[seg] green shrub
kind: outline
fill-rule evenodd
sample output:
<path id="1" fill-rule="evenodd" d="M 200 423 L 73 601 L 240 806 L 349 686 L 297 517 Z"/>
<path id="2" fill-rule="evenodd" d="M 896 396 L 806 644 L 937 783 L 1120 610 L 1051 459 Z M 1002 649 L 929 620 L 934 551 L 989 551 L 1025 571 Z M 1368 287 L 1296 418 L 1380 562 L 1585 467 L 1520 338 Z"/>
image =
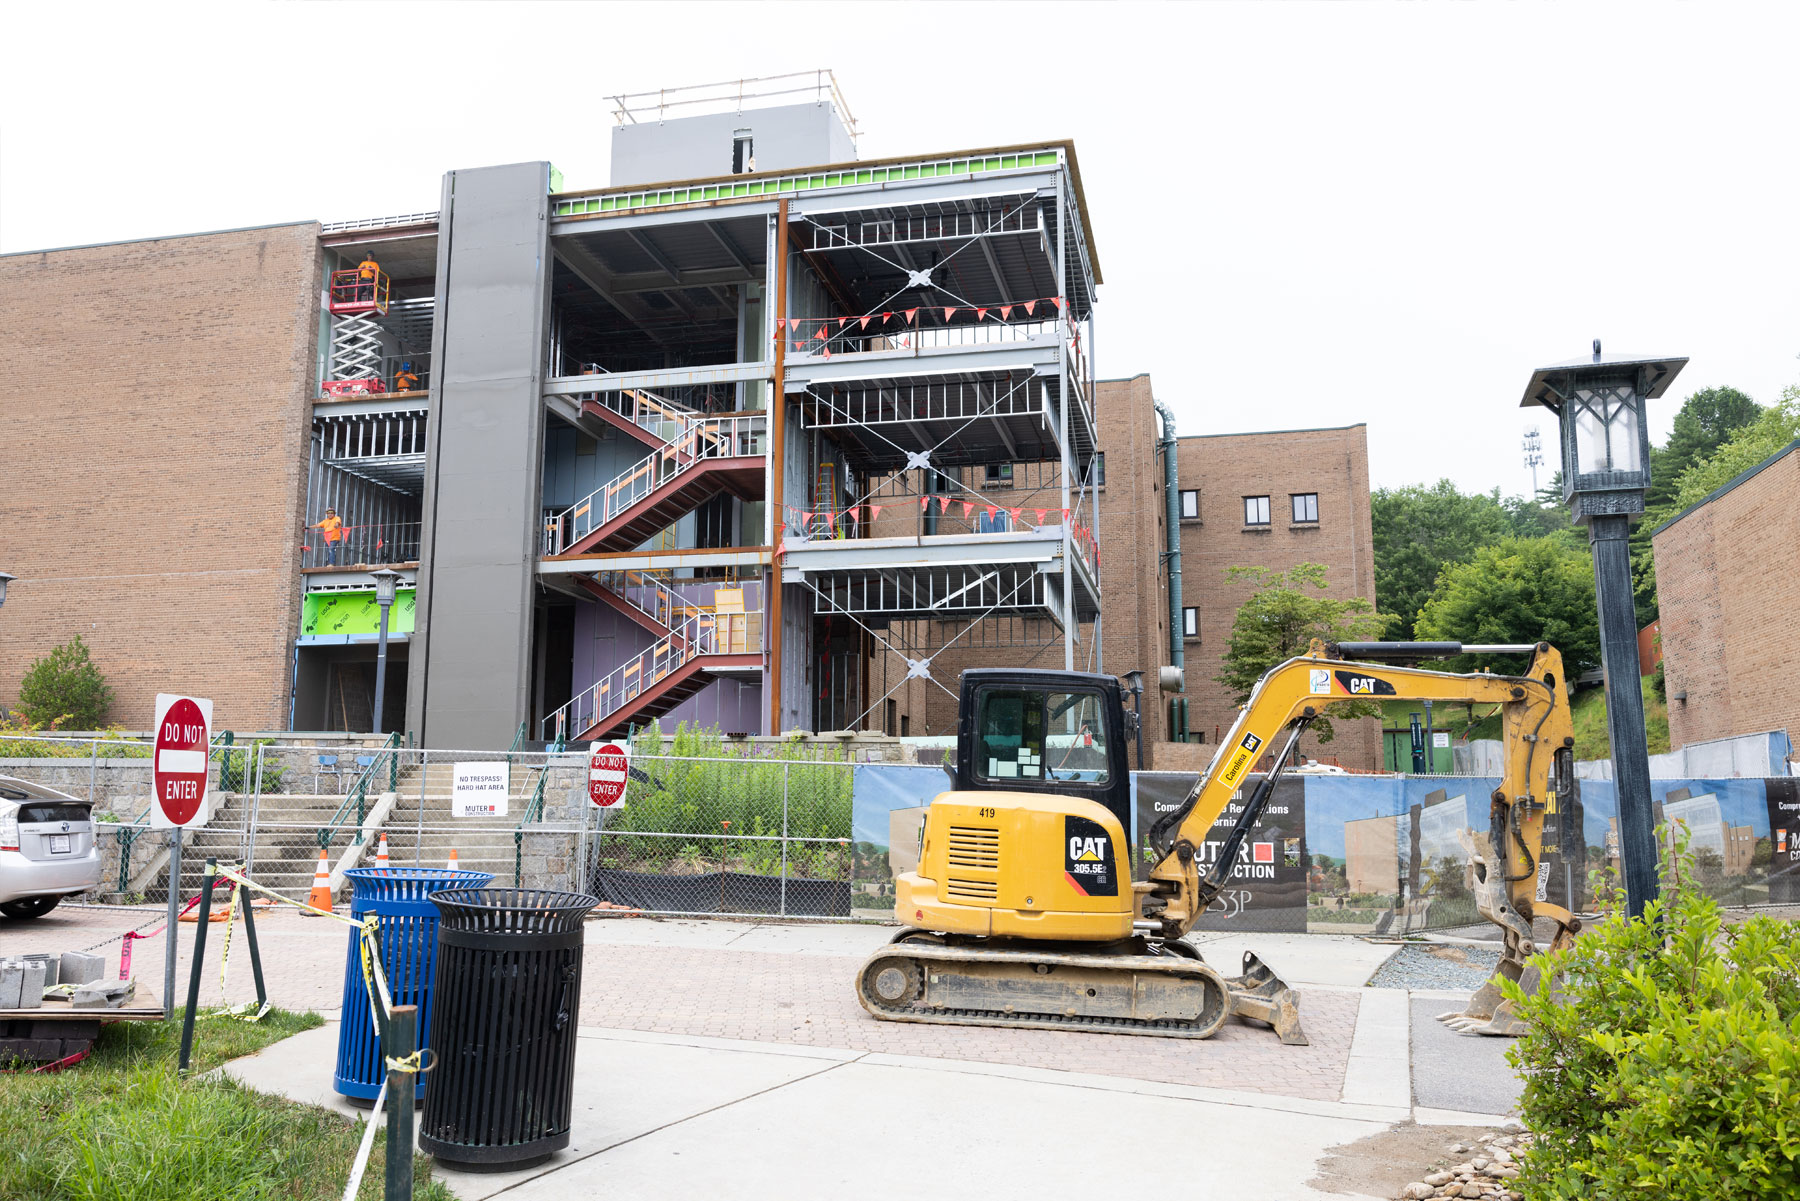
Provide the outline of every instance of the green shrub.
<path id="1" fill-rule="evenodd" d="M 47 726 L 86 730 L 99 729 L 114 695 L 79 634 L 72 641 L 53 648 L 49 654 L 33 661 L 21 680 L 17 705 L 27 721 Z"/>
<path id="2" fill-rule="evenodd" d="M 1613 915 L 1543 965 L 1547 980 L 1562 972 L 1561 987 L 1526 998 L 1514 984 L 1504 986 L 1530 1030 L 1508 1053 L 1524 1078 L 1520 1115 L 1538 1137 L 1523 1154 L 1520 1184 L 1528 1199 L 1606 1201 L 1800 1196 L 1800 927 L 1761 916 L 1724 929 L 1718 905 L 1696 883 L 1682 828 L 1665 860 L 1663 895 L 1636 921 L 1624 917 L 1623 896 L 1610 887 Z"/>

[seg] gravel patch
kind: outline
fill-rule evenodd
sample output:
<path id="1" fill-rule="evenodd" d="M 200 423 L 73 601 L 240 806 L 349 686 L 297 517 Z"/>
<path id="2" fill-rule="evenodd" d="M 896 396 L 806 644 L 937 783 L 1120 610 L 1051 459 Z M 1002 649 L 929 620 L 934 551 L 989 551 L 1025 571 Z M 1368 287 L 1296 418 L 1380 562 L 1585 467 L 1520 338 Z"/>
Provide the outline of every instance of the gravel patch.
<path id="1" fill-rule="evenodd" d="M 1400 989 L 1474 990 L 1480 987 L 1492 973 L 1500 958 L 1500 952 L 1471 947 L 1406 945 L 1378 969 L 1369 982 L 1370 987 Z"/>

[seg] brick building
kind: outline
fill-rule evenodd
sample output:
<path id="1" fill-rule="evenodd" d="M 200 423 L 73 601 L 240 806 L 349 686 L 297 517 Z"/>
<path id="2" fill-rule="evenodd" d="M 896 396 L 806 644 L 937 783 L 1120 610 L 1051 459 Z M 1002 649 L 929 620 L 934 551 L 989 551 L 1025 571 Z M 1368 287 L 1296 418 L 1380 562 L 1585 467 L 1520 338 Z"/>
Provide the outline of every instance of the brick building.
<path id="1" fill-rule="evenodd" d="M 1800 676 L 1794 672 L 1789 642 L 1800 619 L 1800 598 L 1792 584 L 1796 547 L 1800 547 L 1800 514 L 1792 500 L 1800 491 L 1800 441 L 1796 441 L 1652 531 L 1671 747 L 1746 734 L 1800 728 Z"/>
<path id="2" fill-rule="evenodd" d="M 57 644 L 81 634 L 115 690 L 114 719 L 133 729 L 149 726 L 157 691 L 207 694 L 239 729 L 280 729 L 288 725 L 289 674 L 301 596 L 300 545 L 318 317 L 319 225 L 306 223 L 0 257 L 0 519 L 0 567 L 19 577 L 0 613 L 0 708 L 11 702 L 26 664 Z"/>
<path id="3" fill-rule="evenodd" d="M 0 497 L 0 568 L 18 576 L 0 619 L 0 707 L 11 703 L 25 664 L 79 632 L 117 691 L 116 721 L 145 725 L 157 690 L 211 695 L 221 728 L 409 731 L 425 746 L 496 747 L 524 738 L 581 740 L 684 719 L 736 733 L 863 728 L 918 735 L 953 732 L 955 675 L 970 665 L 1008 662 L 1147 675 L 1146 744 L 1167 743 L 1172 713 L 1155 687 L 1156 669 L 1185 651 L 1193 757 L 1231 717 L 1211 678 L 1236 602 L 1224 565 L 1325 561 L 1336 587 L 1371 592 L 1363 428 L 1181 439 L 1177 472 L 1200 508 L 1178 533 L 1197 642 L 1171 631 L 1161 431 L 1149 377 L 1096 381 L 1091 362 L 1100 259 L 1073 144 L 1058 141 L 883 160 L 857 158 L 853 124 L 827 72 L 815 101 L 619 122 L 609 187 L 572 191 L 545 161 L 447 173 L 438 211 L 0 256 L 0 452 L 10 487 Z M 384 713 L 373 713 L 377 571 L 398 572 Z M 1267 494 L 1278 518 L 1257 529 L 1232 517 L 1251 493 Z M 1313 519 L 1285 521 L 1296 495 L 1313 496 Z"/>

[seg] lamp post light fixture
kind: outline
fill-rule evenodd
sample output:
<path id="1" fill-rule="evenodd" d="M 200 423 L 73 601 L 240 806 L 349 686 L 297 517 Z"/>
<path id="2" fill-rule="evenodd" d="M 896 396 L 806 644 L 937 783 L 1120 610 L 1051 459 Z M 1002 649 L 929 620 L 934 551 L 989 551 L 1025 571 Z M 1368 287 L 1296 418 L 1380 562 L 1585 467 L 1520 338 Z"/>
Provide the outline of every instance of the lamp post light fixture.
<path id="1" fill-rule="evenodd" d="M 403 577 L 397 572 L 387 568 L 382 568 L 371 573 L 375 581 L 377 603 L 379 610 L 378 654 L 373 711 L 374 733 L 385 733 L 384 710 L 388 649 L 389 612 L 396 598 L 397 584 Z"/>
<path id="2" fill-rule="evenodd" d="M 3 606 L 5 602 L 8 584 L 18 577 L 14 575 L 0 570 L 0 606 Z"/>
<path id="3" fill-rule="evenodd" d="M 1663 395 L 1688 359 L 1625 355 L 1606 357 L 1597 338 L 1590 357 L 1539 368 L 1530 378 L 1520 407 L 1542 406 L 1559 417 L 1563 492 L 1575 525 L 1587 527 L 1593 559 L 1621 852 L 1629 914 L 1636 918 L 1657 892 L 1656 852 L 1628 538 L 1631 521 L 1644 512 L 1644 493 L 1650 482 L 1650 449 L 1645 402 Z"/>

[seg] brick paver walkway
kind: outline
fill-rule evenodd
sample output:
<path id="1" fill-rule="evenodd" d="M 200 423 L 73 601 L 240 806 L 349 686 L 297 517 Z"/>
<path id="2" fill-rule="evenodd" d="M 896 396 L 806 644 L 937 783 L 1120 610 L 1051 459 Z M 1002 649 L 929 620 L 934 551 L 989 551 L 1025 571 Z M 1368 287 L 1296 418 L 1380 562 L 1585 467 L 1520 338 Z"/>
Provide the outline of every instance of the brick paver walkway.
<path id="1" fill-rule="evenodd" d="M 1339 1099 L 1360 1000 L 1353 992 L 1303 991 L 1302 1016 L 1312 1046 L 1283 1047 L 1270 1031 L 1232 1020 L 1212 1040 L 1196 1041 L 1128 1036 L 880 1022 L 867 1015 L 853 997 L 852 982 L 860 957 L 650 945 L 591 944 L 587 950 L 579 1020 L 582 1025 L 1016 1065 L 1319 1100 Z M 257 920 L 269 994 L 283 1008 L 335 1009 L 340 1003 L 348 926 L 279 911 Z M 151 913 L 61 908 L 33 922 L 0 921 L 0 953 L 75 950 L 146 921 Z M 227 998 L 235 1003 L 254 996 L 241 925 L 233 937 Z M 161 937 L 135 945 L 135 976 L 160 992 L 164 951 Z M 224 927 L 215 923 L 209 941 L 200 1002 L 208 1007 L 220 1003 L 218 962 Z M 182 928 L 178 993 L 185 995 L 193 925 Z M 116 971 L 117 942 L 102 949 Z"/>

